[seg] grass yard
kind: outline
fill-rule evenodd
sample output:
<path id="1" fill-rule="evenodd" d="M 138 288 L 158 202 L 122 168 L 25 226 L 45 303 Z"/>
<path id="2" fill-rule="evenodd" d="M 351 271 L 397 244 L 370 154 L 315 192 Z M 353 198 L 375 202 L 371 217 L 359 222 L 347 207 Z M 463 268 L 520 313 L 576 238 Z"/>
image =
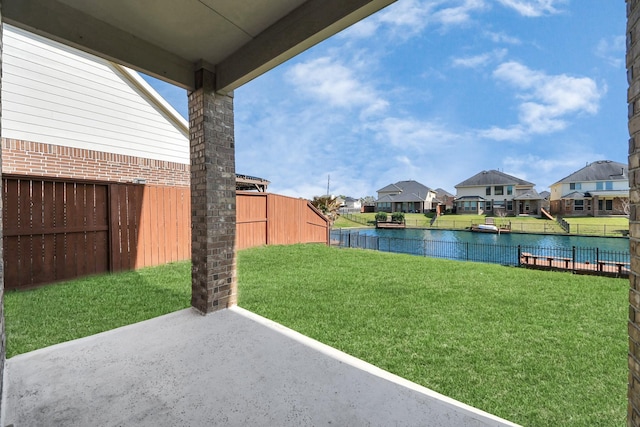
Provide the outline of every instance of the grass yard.
<path id="1" fill-rule="evenodd" d="M 626 421 L 628 280 L 548 272 L 367 251 L 331 248 L 321 245 L 268 246 L 238 252 L 239 305 L 392 372 L 464 402 L 526 426 L 624 426 Z M 124 273 L 87 278 L 27 291 L 10 291 L 5 294 L 7 357 L 64 341 L 86 336 L 188 307 L 190 300 L 190 263 L 184 262 Z"/>
<path id="2" fill-rule="evenodd" d="M 190 306 L 191 292 L 191 262 L 181 262 L 140 270 L 108 275 L 97 275 L 26 291 L 6 291 L 4 297 L 7 341 L 6 358 L 47 346 L 91 335 L 179 310 Z"/>
<path id="3" fill-rule="evenodd" d="M 239 254 L 239 301 L 241 306 L 394 373 L 469 404 L 526 426 L 624 426 L 626 421 L 628 280 L 519 269 L 486 264 L 465 263 L 359 250 L 329 248 L 322 246 L 290 246 L 248 249 Z"/>

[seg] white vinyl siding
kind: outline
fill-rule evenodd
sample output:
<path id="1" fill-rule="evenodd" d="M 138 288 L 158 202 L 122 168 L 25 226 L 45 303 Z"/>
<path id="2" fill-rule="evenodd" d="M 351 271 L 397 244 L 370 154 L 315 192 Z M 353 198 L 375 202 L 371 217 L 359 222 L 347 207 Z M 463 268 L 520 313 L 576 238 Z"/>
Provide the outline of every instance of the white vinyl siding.
<path id="1" fill-rule="evenodd" d="M 106 152 L 187 164 L 189 163 L 189 147 L 188 136 L 178 118 L 166 113 L 158 104 L 154 94 L 150 96 L 110 62 L 10 26 L 5 24 L 4 37 L 2 101 L 3 137 Z"/>

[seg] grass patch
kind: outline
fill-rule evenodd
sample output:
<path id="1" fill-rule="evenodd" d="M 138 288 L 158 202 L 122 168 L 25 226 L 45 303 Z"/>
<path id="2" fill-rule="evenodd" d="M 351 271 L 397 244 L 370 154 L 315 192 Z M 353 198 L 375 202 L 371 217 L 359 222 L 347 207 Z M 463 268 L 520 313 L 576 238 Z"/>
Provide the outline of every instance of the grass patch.
<path id="1" fill-rule="evenodd" d="M 572 234 L 580 234 L 609 236 L 619 236 L 628 233 L 629 227 L 629 219 L 624 216 L 614 216 L 610 217 L 567 217 L 563 218 L 570 224 Z"/>
<path id="2" fill-rule="evenodd" d="M 431 259 L 412 256 L 308 245 L 304 246 L 280 246 L 250 249 L 239 253 L 239 300 L 241 306 L 392 372 L 459 400 L 526 426 L 623 426 L 626 418 L 627 348 L 626 318 L 628 284 L 626 280 L 537 271 L 483 264 Z"/>
<path id="3" fill-rule="evenodd" d="M 4 296 L 7 343 L 7 358 L 47 346 L 83 337 L 152 318 L 189 307 L 191 295 L 190 262 L 182 262 L 116 274 L 97 275 L 26 291 L 7 291 Z"/>

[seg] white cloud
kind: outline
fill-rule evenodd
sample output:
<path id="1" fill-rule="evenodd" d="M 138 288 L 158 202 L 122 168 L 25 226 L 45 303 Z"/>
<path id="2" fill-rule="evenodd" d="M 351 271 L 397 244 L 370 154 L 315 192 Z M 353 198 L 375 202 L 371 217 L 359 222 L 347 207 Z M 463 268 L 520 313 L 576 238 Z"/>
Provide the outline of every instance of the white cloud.
<path id="1" fill-rule="evenodd" d="M 498 61 L 502 60 L 508 51 L 505 49 L 493 50 L 495 51 L 472 56 L 457 58 L 452 59 L 452 66 L 460 68 L 479 68 L 487 65 L 494 61 Z"/>
<path id="2" fill-rule="evenodd" d="M 623 66 L 625 62 L 626 42 L 625 36 L 612 36 L 610 37 L 602 38 L 595 47 L 595 55 L 605 60 L 612 66 L 618 68 Z"/>
<path id="3" fill-rule="evenodd" d="M 568 119 L 570 115 L 588 114 L 592 115 L 598 112 L 600 98 L 606 89 L 600 89 L 594 80 L 586 77 L 574 77 L 563 74 L 557 75 L 549 75 L 541 71 L 533 70 L 515 61 L 502 63 L 493 73 L 494 78 L 505 83 L 519 91 L 517 98 L 522 100 L 519 106 L 519 124 L 505 129 L 495 128 L 480 132 L 486 137 L 494 136 L 498 139 L 502 139 L 509 134 L 523 137 L 528 134 L 545 134 L 565 129 L 568 125 Z"/>
<path id="4" fill-rule="evenodd" d="M 507 35 L 503 32 L 499 32 L 485 31 L 484 34 L 488 39 L 495 43 L 502 43 L 514 45 L 519 45 L 523 42 L 519 38 Z"/>
<path id="5" fill-rule="evenodd" d="M 386 29 L 397 37 L 406 39 L 421 32 L 425 28 L 429 26 L 437 26 L 444 29 L 467 24 L 472 21 L 473 13 L 482 11 L 488 8 L 487 0 L 402 0 L 391 5 L 372 16 L 356 24 L 345 32 L 343 36 L 350 37 L 370 37 L 382 29 Z"/>
<path id="6" fill-rule="evenodd" d="M 589 152 L 582 152 L 576 151 L 570 156 L 557 156 L 547 158 L 536 155 L 526 154 L 516 157 L 510 156 L 503 158 L 503 164 L 506 169 L 511 170 L 510 174 L 535 183 L 539 192 L 575 171 L 583 167 L 594 159 L 602 158 L 600 154 Z"/>
<path id="7" fill-rule="evenodd" d="M 522 15 L 526 17 L 539 17 L 545 15 L 560 13 L 558 6 L 567 2 L 566 0 L 496 0 L 501 4 L 506 7 L 510 8 Z"/>
<path id="8" fill-rule="evenodd" d="M 360 108 L 365 116 L 382 112 L 388 107 L 388 103 L 378 92 L 350 67 L 329 57 L 325 56 L 293 65 L 286 75 L 295 86 L 299 92 L 315 98 L 320 102 L 329 104 L 330 106 L 349 109 Z"/>
<path id="9" fill-rule="evenodd" d="M 419 152 L 439 150 L 456 142 L 466 138 L 465 134 L 461 134 L 451 131 L 444 126 L 432 121 L 424 121 L 394 117 L 389 117 L 381 121 L 370 123 L 367 128 L 376 132 L 378 139 L 397 147 L 411 148 Z"/>

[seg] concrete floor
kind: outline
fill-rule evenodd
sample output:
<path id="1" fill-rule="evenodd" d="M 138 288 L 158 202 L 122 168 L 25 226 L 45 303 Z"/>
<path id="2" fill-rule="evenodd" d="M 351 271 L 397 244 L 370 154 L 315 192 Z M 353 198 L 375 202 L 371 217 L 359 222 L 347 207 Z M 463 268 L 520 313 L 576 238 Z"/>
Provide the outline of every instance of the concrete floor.
<path id="1" fill-rule="evenodd" d="M 509 426 L 515 425 L 443 396 L 372 366 L 238 307 L 203 316 L 189 309 L 85 338 L 53 346 L 11 358 L 7 362 L 1 426 L 208 426 L 212 425 L 239 426 Z"/>

